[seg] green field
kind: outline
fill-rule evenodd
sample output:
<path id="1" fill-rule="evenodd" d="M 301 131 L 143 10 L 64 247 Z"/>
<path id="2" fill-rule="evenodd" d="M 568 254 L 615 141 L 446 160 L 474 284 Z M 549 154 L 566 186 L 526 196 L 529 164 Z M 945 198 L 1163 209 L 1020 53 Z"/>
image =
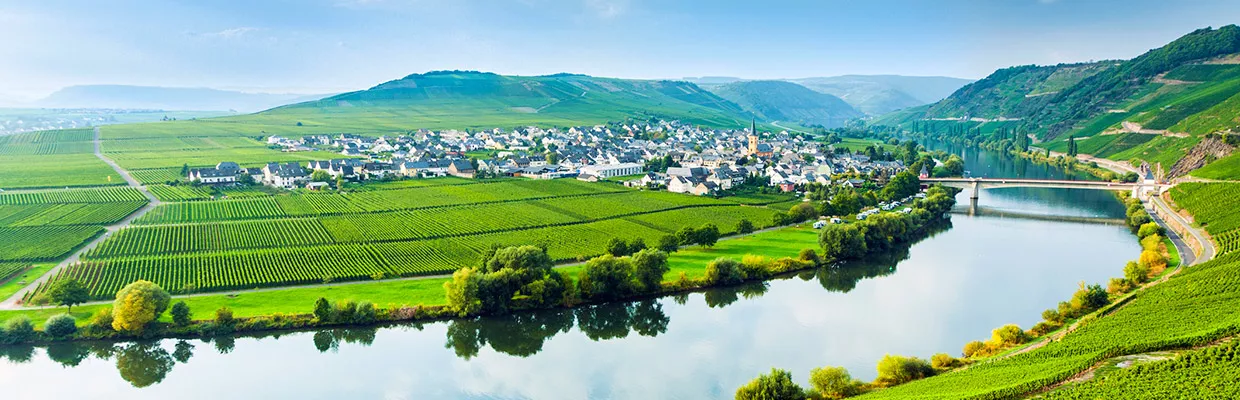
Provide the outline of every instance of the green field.
<path id="1" fill-rule="evenodd" d="M 1216 160 L 1195 171 L 1191 172 L 1191 175 L 1202 178 L 1221 180 L 1240 180 L 1240 152 L 1221 159 Z"/>
<path id="2" fill-rule="evenodd" d="M 173 293 L 204 292 L 445 273 L 472 263 L 491 245 L 543 244 L 556 261 L 578 260 L 602 254 L 609 238 L 642 239 L 649 244 L 682 228 L 716 223 L 724 233 L 733 232 L 740 220 L 747 219 L 760 227 L 771 225 L 772 210 L 708 198 L 663 192 L 637 191 L 610 184 L 595 184 L 572 180 L 501 180 L 472 183 L 451 179 L 410 181 L 418 184 L 391 185 L 352 193 L 297 193 L 251 198 L 188 201 L 164 203 L 82 256 L 84 261 L 63 270 L 53 279 L 73 278 L 89 284 L 94 298 L 107 299 L 126 283 L 141 279 L 152 280 Z M 783 196 L 758 196 L 748 201 L 780 200 Z"/>
<path id="3" fill-rule="evenodd" d="M 118 222 L 145 205 L 146 199 L 137 190 L 119 187 L 104 188 L 10 192 L 0 194 L 0 264 L 18 261 L 25 263 L 58 260 L 103 231 L 103 227 Z"/>
<path id="4" fill-rule="evenodd" d="M 93 131 L 89 129 L 72 129 L 74 130 L 43 131 L 0 136 L 0 172 L 0 189 L 25 188 L 47 188 L 81 186 L 121 185 L 125 182 L 105 163 L 93 154 Z"/>

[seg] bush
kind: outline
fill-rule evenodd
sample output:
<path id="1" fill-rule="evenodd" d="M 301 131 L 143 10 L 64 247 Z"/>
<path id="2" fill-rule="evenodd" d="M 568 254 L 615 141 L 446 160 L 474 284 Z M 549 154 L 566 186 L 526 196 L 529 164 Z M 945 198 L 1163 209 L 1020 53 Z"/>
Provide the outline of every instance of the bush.
<path id="1" fill-rule="evenodd" d="M 215 323 L 220 326 L 231 326 L 235 321 L 233 312 L 229 307 L 223 306 L 215 311 Z"/>
<path id="2" fill-rule="evenodd" d="M 792 381 L 790 372 L 773 368 L 770 374 L 763 374 L 737 390 L 735 396 L 736 400 L 801 400 L 805 398 L 804 390 Z"/>
<path id="3" fill-rule="evenodd" d="M 1124 268 L 1124 276 L 1126 280 L 1136 283 L 1143 283 L 1147 281 L 1150 274 L 1150 270 L 1148 266 L 1139 263 L 1135 261 L 1129 261 Z"/>
<path id="4" fill-rule="evenodd" d="M 853 379 L 847 370 L 842 367 L 825 367 L 821 368 L 815 368 L 810 371 L 810 382 L 811 388 L 819 398 L 838 399 L 859 395 L 862 391 L 863 383 L 858 380 Z"/>
<path id="5" fill-rule="evenodd" d="M 321 297 L 316 300 L 313 313 L 320 323 L 331 323 L 333 319 L 333 308 L 327 299 Z"/>
<path id="6" fill-rule="evenodd" d="M 931 376 L 935 374 L 933 367 L 927 361 L 914 357 L 906 357 L 887 354 L 879 362 L 877 366 L 878 376 L 875 381 L 878 385 L 888 387 Z"/>
<path id="7" fill-rule="evenodd" d="M 46 333 L 54 338 L 64 338 L 77 332 L 76 320 L 70 314 L 61 314 L 52 317 L 47 320 L 44 326 L 44 332 Z"/>
<path id="8" fill-rule="evenodd" d="M 1052 322 L 1043 321 L 1036 324 L 1030 329 L 1028 333 L 1032 336 L 1036 337 L 1040 337 L 1045 335 L 1057 329 L 1063 325 Z"/>
<path id="9" fill-rule="evenodd" d="M 344 301 L 346 302 L 336 304 L 334 314 L 337 322 L 350 322 L 354 321 L 357 309 L 357 303 L 353 301 Z"/>
<path id="10" fill-rule="evenodd" d="M 721 257 L 712 261 L 707 265 L 705 273 L 707 283 L 714 285 L 723 285 L 739 283 L 745 279 L 740 268 L 740 263 L 732 259 Z"/>
<path id="11" fill-rule="evenodd" d="M 1079 289 L 1074 294 L 1070 304 L 1076 315 L 1083 315 L 1109 304 L 1108 294 L 1098 285 L 1086 285 L 1082 282 Z"/>
<path id="12" fill-rule="evenodd" d="M 864 233 L 854 224 L 837 225 L 833 224 L 824 227 L 819 239 L 819 243 L 823 250 L 823 257 L 829 260 L 846 260 L 859 258 L 868 252 Z"/>
<path id="13" fill-rule="evenodd" d="M 931 357 L 931 366 L 936 369 L 943 370 L 956 368 L 962 365 L 962 361 L 945 353 L 938 353 Z"/>
<path id="14" fill-rule="evenodd" d="M 363 301 L 358 304 L 354 318 L 354 322 L 359 323 L 370 323 L 376 321 L 377 317 L 377 312 L 373 303 L 367 301 Z"/>
<path id="15" fill-rule="evenodd" d="M 1159 252 L 1151 250 L 1145 250 L 1141 252 L 1138 262 L 1142 267 L 1148 269 L 1148 274 L 1152 276 L 1161 273 L 1167 266 L 1168 260 Z"/>
<path id="16" fill-rule="evenodd" d="M 1106 290 L 1108 294 L 1117 295 L 1127 293 L 1135 289 L 1136 285 L 1131 281 L 1125 278 L 1111 278 L 1108 283 L 1107 289 Z"/>
<path id="17" fill-rule="evenodd" d="M 1140 226 L 1137 233 L 1138 237 L 1143 239 L 1149 236 L 1154 235 L 1165 236 L 1165 229 L 1156 223 L 1152 222 L 1148 222 Z"/>
<path id="18" fill-rule="evenodd" d="M 149 281 L 140 280 L 126 286 L 118 291 L 113 306 L 113 316 L 112 327 L 117 331 L 122 332 L 141 333 L 148 323 L 155 321 L 168 308 L 171 296 L 159 286 Z"/>
<path id="19" fill-rule="evenodd" d="M 1042 312 L 1042 317 L 1045 321 L 1055 323 L 1062 323 L 1065 317 L 1057 311 L 1053 309 L 1048 309 Z"/>
<path id="20" fill-rule="evenodd" d="M 985 344 L 980 341 L 973 341 L 965 344 L 962 351 L 962 355 L 967 358 L 971 358 L 975 355 L 980 355 L 979 352 L 985 348 Z"/>
<path id="21" fill-rule="evenodd" d="M 183 327 L 188 325 L 192 322 L 190 309 L 188 305 L 182 301 L 179 301 L 173 305 L 170 310 L 174 325 Z"/>
<path id="22" fill-rule="evenodd" d="M 807 248 L 801 250 L 798 255 L 798 260 L 802 261 L 811 262 L 817 264 L 822 262 L 817 253 L 814 249 Z"/>
<path id="23" fill-rule="evenodd" d="M 23 316 L 17 316 L 5 321 L 4 325 L 0 329 L 3 333 L 0 337 L 6 343 L 10 344 L 27 342 L 34 338 L 35 333 L 34 326 L 29 317 Z"/>
<path id="24" fill-rule="evenodd" d="M 582 270 L 590 285 L 581 289 L 582 297 L 607 299 L 621 297 L 631 292 L 634 271 L 634 267 L 630 258 L 625 257 L 617 258 L 610 255 L 603 255 L 590 260 L 585 264 Z"/>
<path id="25" fill-rule="evenodd" d="M 646 291 L 653 291 L 660 289 L 663 277 L 671 269 L 667 262 L 668 255 L 664 251 L 647 249 L 635 253 L 632 257 L 632 263 L 634 267 L 633 275 L 637 282 L 640 289 Z"/>
<path id="26" fill-rule="evenodd" d="M 995 329 L 992 332 L 992 342 L 1000 346 L 1023 344 L 1029 339 L 1025 332 L 1017 325 L 1013 324 L 1009 324 Z"/>
<path id="27" fill-rule="evenodd" d="M 87 325 L 92 329 L 100 332 L 105 331 L 112 330 L 114 321 L 113 314 L 113 310 L 109 307 L 104 307 L 95 312 L 91 317 Z"/>

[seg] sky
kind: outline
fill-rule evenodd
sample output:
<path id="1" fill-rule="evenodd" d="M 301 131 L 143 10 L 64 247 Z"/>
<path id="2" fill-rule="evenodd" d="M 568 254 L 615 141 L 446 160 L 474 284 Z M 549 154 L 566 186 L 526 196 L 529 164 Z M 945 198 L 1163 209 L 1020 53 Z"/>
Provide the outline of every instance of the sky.
<path id="1" fill-rule="evenodd" d="M 889 74 L 980 78 L 1004 66 L 1131 58 L 1198 28 L 1240 23 L 1240 0 L 865 0 L 745 1 L 733 0 L 283 0 L 139 1 L 0 0 L 0 100 L 34 100 L 70 84 L 115 84 L 217 88 L 259 92 L 320 94 L 362 89 L 413 73 L 450 69 L 478 70 L 517 75 L 536 75 L 567 72 L 622 78 L 660 79 L 705 76 L 733 76 L 754 79 L 794 78 L 857 74 Z"/>

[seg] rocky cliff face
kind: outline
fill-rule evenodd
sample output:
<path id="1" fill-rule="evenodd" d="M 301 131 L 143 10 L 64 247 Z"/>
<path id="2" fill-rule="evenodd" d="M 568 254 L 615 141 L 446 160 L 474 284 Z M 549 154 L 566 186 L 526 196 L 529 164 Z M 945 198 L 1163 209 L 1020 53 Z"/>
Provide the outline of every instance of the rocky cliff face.
<path id="1" fill-rule="evenodd" d="M 1203 167 L 1209 161 L 1222 158 L 1231 154 L 1235 147 L 1227 144 L 1221 140 L 1213 138 L 1205 138 L 1195 146 L 1181 159 L 1171 168 L 1168 178 L 1174 178 L 1186 175 L 1193 170 Z"/>

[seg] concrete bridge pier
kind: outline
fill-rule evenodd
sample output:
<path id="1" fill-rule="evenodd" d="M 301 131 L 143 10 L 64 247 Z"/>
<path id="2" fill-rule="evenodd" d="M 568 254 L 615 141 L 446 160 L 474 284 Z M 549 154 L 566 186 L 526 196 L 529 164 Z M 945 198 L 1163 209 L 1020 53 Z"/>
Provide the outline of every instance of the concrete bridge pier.
<path id="1" fill-rule="evenodd" d="M 972 192 L 970 198 L 973 201 L 974 205 L 979 198 L 980 188 L 981 182 L 976 180 L 972 184 Z"/>

